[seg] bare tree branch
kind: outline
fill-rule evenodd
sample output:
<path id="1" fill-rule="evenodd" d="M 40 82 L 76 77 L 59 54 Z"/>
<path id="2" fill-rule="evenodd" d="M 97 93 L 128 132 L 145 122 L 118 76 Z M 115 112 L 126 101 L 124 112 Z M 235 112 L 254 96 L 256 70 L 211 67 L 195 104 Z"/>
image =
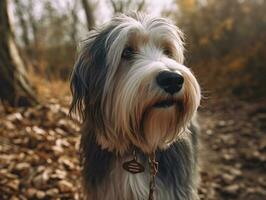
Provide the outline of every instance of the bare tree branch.
<path id="1" fill-rule="evenodd" d="M 137 10 L 138 11 L 143 11 L 146 5 L 146 1 L 144 0 L 142 0 L 139 4 Z"/>
<path id="2" fill-rule="evenodd" d="M 95 25 L 95 19 L 93 13 L 93 9 L 91 3 L 87 0 L 81 0 L 82 2 L 83 7 L 84 11 L 85 11 L 87 24 L 88 30 L 91 30 Z"/>
<path id="3" fill-rule="evenodd" d="M 144 10 L 146 5 L 146 1 L 144 0 L 138 1 L 126 0 L 128 1 L 116 0 L 110 0 L 111 6 L 112 4 L 113 12 L 116 13 L 123 13 L 130 10 L 142 11 Z"/>
<path id="4" fill-rule="evenodd" d="M 23 43 L 27 50 L 29 50 L 30 43 L 29 36 L 28 26 L 26 21 L 24 13 L 25 9 L 25 7 L 20 0 L 15 0 L 15 4 L 18 20 L 19 18 L 19 22 L 22 29 L 22 39 Z"/>
<path id="5" fill-rule="evenodd" d="M 70 2 L 68 2 L 68 9 L 71 16 L 71 22 L 70 27 L 71 25 L 70 36 L 73 44 L 75 45 L 77 41 L 78 23 L 79 21 L 77 13 L 78 3 L 78 1 L 74 1 L 72 6 Z"/>

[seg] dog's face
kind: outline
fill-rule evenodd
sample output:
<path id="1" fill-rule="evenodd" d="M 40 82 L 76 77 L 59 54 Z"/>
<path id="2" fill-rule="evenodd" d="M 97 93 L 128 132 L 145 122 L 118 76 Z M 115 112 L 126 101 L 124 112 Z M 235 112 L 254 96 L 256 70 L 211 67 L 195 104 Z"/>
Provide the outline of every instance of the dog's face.
<path id="1" fill-rule="evenodd" d="M 200 88 L 195 78 L 189 69 L 183 65 L 183 44 L 181 31 L 174 25 L 165 19 L 152 17 L 135 13 L 129 16 L 125 15 L 117 16 L 99 29 L 91 32 L 89 38 L 85 41 L 72 75 L 71 85 L 73 96 L 72 106 L 71 110 L 79 113 L 89 128 L 88 132 L 94 132 L 99 145 L 110 150 L 122 153 L 132 145 L 136 146 L 146 153 L 150 153 L 158 148 L 165 148 L 179 137 L 185 131 L 198 107 L 200 102 Z"/>

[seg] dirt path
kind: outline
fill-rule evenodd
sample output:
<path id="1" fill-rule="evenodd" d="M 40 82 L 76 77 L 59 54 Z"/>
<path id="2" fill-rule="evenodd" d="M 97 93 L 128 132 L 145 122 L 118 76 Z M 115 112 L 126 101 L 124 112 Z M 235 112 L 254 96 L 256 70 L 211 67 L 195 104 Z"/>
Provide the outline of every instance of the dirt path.
<path id="1" fill-rule="evenodd" d="M 202 194 L 202 199 L 215 200 L 262 200 L 266 199 L 266 115 L 266 105 L 263 101 L 252 105 L 235 100 L 216 100 L 209 102 L 208 107 L 202 109 L 201 116 L 202 136 L 202 186 L 200 190 Z"/>
<path id="2" fill-rule="evenodd" d="M 0 105 L 0 199 L 10 199 L 14 200 L 21 199 L 81 199 L 78 152 L 79 140 L 78 126 L 69 119 L 67 106 L 64 106 L 55 99 L 50 99 L 48 104 L 27 109 L 12 109 L 4 110 Z M 202 127 L 202 163 L 201 172 L 202 182 L 200 190 L 201 200 L 266 200 L 266 123 L 266 107 L 263 102 L 252 105 L 238 101 L 226 100 L 212 100 L 208 102 L 208 107 L 203 107 L 200 112 L 201 114 L 200 123 Z"/>

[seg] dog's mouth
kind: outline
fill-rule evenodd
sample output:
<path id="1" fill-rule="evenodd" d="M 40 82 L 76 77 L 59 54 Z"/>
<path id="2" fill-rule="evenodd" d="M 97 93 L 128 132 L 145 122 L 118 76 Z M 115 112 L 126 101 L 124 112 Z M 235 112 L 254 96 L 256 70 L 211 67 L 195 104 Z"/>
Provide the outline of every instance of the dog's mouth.
<path id="1" fill-rule="evenodd" d="M 155 103 L 153 106 L 153 107 L 158 108 L 167 108 L 172 106 L 176 104 L 176 101 L 173 99 L 166 99 L 168 100 L 163 100 Z"/>

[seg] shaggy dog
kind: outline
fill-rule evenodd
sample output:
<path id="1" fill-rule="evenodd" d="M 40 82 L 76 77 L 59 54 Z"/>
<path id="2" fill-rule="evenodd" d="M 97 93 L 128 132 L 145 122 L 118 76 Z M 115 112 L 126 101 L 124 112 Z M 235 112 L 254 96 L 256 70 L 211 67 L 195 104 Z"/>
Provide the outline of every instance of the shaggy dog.
<path id="1" fill-rule="evenodd" d="M 199 84 L 189 68 L 183 65 L 183 36 L 181 31 L 168 20 L 138 13 L 132 13 L 128 15 L 121 14 L 99 28 L 90 32 L 89 36 L 83 43 L 79 57 L 75 65 L 71 79 L 71 86 L 73 99 L 70 112 L 78 114 L 82 119 L 81 156 L 85 195 L 87 200 L 144 200 L 148 199 L 165 200 L 198 200 L 197 187 L 197 129 L 195 123 L 195 115 L 200 102 L 201 94 Z M 153 164 L 158 162 L 158 173 L 151 170 L 151 155 L 154 155 Z M 151 189 L 151 178 L 153 174 L 155 187 L 151 198 L 149 194 Z M 127 169 L 126 165 L 130 165 L 131 169 Z"/>

